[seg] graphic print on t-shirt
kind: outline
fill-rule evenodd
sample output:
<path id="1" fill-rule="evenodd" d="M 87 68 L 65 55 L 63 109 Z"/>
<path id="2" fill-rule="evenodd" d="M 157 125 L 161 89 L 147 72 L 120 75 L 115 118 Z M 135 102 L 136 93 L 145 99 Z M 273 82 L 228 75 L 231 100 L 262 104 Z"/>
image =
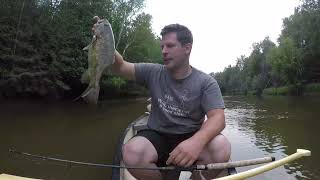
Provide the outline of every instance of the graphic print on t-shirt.
<path id="1" fill-rule="evenodd" d="M 189 92 L 187 89 L 184 89 L 178 101 L 180 101 L 181 102 L 176 102 L 176 101 L 171 95 L 166 92 L 163 98 L 158 98 L 158 100 L 159 108 L 165 112 L 172 115 L 186 117 L 190 114 L 190 110 L 186 110 L 185 103 L 189 100 L 188 96 Z"/>

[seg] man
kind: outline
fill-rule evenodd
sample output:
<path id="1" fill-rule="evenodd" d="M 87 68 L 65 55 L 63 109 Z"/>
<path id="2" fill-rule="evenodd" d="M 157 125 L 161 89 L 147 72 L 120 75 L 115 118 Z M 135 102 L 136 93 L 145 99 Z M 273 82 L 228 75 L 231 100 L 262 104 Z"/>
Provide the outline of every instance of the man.
<path id="1" fill-rule="evenodd" d="M 221 162 L 225 162 L 229 160 L 231 149 L 230 143 L 221 133 L 225 126 L 224 104 L 218 84 L 214 78 L 190 66 L 189 61 L 190 55 L 192 48 L 193 38 L 189 29 L 182 25 L 176 24 L 172 24 L 163 28 L 161 34 L 161 46 L 164 65 L 145 63 L 131 63 L 124 61 L 121 55 L 117 51 L 115 55 L 115 62 L 113 66 L 113 72 L 127 78 L 148 86 L 152 99 L 152 108 L 148 123 L 149 129 L 141 131 L 124 145 L 123 150 L 123 160 L 127 166 L 135 166 L 152 167 L 170 165 L 183 166 L 187 167 L 193 164 L 205 164 Z M 164 172 L 145 170 L 130 170 L 130 173 L 138 179 L 151 179 L 160 180 L 166 176 Z M 204 122 L 205 115 L 208 117 Z"/>

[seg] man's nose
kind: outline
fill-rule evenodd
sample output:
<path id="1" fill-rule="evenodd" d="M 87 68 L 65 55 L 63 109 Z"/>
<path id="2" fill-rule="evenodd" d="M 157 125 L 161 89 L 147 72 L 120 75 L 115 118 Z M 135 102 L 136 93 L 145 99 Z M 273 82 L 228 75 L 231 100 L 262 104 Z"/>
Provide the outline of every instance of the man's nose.
<path id="1" fill-rule="evenodd" d="M 164 54 L 168 53 L 167 48 L 164 46 L 162 49 L 162 54 Z"/>

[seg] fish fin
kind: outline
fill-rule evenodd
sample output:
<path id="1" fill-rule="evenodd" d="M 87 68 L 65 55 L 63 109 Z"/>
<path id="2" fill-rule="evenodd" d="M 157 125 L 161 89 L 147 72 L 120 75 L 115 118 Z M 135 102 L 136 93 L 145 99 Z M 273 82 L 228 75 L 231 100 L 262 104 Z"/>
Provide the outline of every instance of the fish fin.
<path id="1" fill-rule="evenodd" d="M 89 89 L 91 90 L 89 91 L 84 95 L 86 96 L 83 96 L 84 101 L 90 104 L 97 104 L 98 102 L 100 87 L 98 86 L 94 88 Z"/>
<path id="2" fill-rule="evenodd" d="M 79 100 L 81 96 L 79 96 L 75 98 L 71 101 L 73 102 Z"/>
<path id="3" fill-rule="evenodd" d="M 82 49 L 86 51 L 90 49 L 89 48 L 91 44 L 88 45 Z"/>
<path id="4" fill-rule="evenodd" d="M 81 97 L 83 98 L 87 96 L 93 89 L 94 88 L 89 88 L 91 89 L 87 89 L 84 93 L 82 93 Z"/>
<path id="5" fill-rule="evenodd" d="M 87 102 L 89 104 L 97 104 L 98 102 L 100 88 L 99 86 L 94 88 L 89 87 L 79 96 L 72 101 L 74 101 L 79 100 L 77 99 L 83 98 L 85 102 Z"/>
<path id="6" fill-rule="evenodd" d="M 82 74 L 81 78 L 81 82 L 84 83 L 89 83 L 90 82 L 89 71 L 87 70 Z"/>
<path id="7" fill-rule="evenodd" d="M 82 94 L 81 92 L 81 95 L 75 98 L 73 101 L 77 101 L 79 99 L 84 97 L 89 93 L 92 88 L 89 86 L 88 86 Z"/>
<path id="8" fill-rule="evenodd" d="M 97 39 L 97 37 L 98 36 L 94 35 L 90 44 L 83 48 L 83 50 L 89 50 L 90 46 L 92 46 L 92 45 Z"/>
<path id="9" fill-rule="evenodd" d="M 84 92 L 79 96 L 72 101 L 74 101 L 78 100 L 80 98 L 87 98 L 85 97 L 90 96 L 88 99 L 98 99 L 94 97 L 99 95 L 100 86 L 94 88 L 89 86 L 88 86 Z"/>

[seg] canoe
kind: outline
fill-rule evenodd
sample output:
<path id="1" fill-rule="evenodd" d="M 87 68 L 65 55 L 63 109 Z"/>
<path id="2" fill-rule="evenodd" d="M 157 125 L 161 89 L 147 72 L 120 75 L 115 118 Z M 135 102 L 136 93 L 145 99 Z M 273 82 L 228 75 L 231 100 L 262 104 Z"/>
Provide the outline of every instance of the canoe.
<path id="1" fill-rule="evenodd" d="M 38 179 L 30 178 L 18 176 L 6 174 L 0 174 L 0 180 L 40 180 Z"/>
<path id="2" fill-rule="evenodd" d="M 129 140 L 138 132 L 136 131 L 142 130 L 147 128 L 147 123 L 149 116 L 149 112 L 147 112 L 141 116 L 134 121 L 127 127 L 119 141 L 119 143 L 117 147 L 115 152 L 116 152 L 114 157 L 113 164 L 120 164 L 120 166 L 124 166 L 124 164 L 122 158 L 122 146 Z M 112 168 L 112 180 L 137 180 L 130 173 L 127 169 Z M 223 177 L 229 175 L 236 174 L 237 172 L 235 168 L 229 168 L 224 170 L 217 176 L 219 177 Z"/>

